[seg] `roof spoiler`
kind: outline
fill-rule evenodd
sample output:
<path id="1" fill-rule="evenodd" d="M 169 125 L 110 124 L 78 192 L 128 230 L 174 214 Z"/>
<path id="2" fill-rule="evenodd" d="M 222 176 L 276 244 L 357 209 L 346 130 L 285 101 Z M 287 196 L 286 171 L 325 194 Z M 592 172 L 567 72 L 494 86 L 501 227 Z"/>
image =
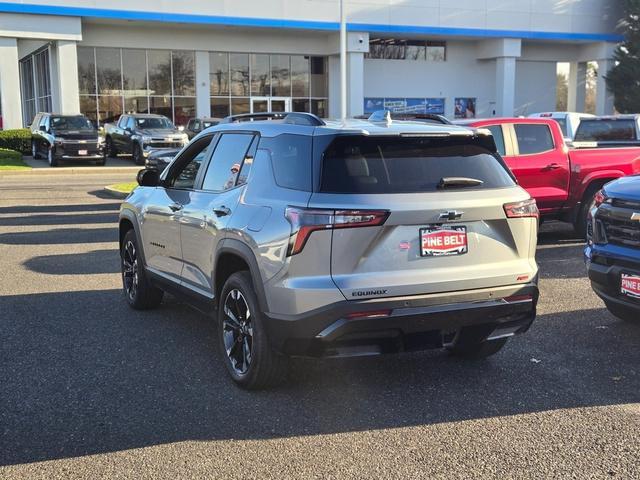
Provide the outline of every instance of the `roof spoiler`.
<path id="1" fill-rule="evenodd" d="M 233 115 L 224 118 L 220 123 L 222 124 L 258 121 L 275 120 L 281 120 L 285 123 L 290 124 L 312 126 L 322 126 L 327 124 L 323 120 L 314 114 L 302 112 L 262 112 L 260 113 L 253 113 Z"/>

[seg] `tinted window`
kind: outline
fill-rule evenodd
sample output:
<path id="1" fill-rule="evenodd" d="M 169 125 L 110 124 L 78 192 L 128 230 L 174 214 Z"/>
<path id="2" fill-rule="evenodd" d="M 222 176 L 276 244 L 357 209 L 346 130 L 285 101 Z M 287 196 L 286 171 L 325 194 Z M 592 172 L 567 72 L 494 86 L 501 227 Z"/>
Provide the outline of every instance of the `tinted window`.
<path id="1" fill-rule="evenodd" d="M 235 185 L 236 179 L 251 143 L 253 139 L 253 135 L 247 134 L 234 134 L 228 133 L 222 135 L 217 145 L 210 163 L 204 180 L 203 189 L 214 191 L 222 191 L 231 188 Z"/>
<path id="2" fill-rule="evenodd" d="M 633 119 L 623 120 L 591 120 L 583 119 L 580 124 L 576 133 L 575 141 L 615 141 L 636 140 L 635 122 Z"/>
<path id="3" fill-rule="evenodd" d="M 246 183 L 248 179 L 252 166 L 255 155 L 257 148 L 258 141 L 258 137 L 256 136 L 253 141 L 245 157 L 236 182 L 237 185 L 242 185 Z"/>
<path id="4" fill-rule="evenodd" d="M 311 156 L 311 137 L 300 135 L 283 134 L 275 137 L 261 139 L 259 148 L 269 152 L 276 183 L 281 187 L 306 191 L 311 191 L 312 179 Z"/>
<path id="5" fill-rule="evenodd" d="M 491 131 L 493 137 L 498 151 L 503 157 L 505 154 L 505 147 L 503 131 L 501 125 L 491 125 L 493 126 L 484 127 Z"/>
<path id="6" fill-rule="evenodd" d="M 321 191 L 333 193 L 416 193 L 437 190 L 437 186 L 444 177 L 466 177 L 483 181 L 482 186 L 472 188 L 495 188 L 513 186 L 514 182 L 507 170 L 494 155 L 471 139 L 429 138 L 392 138 L 356 136 L 358 137 L 339 137 L 328 147 L 323 156 Z"/>
<path id="7" fill-rule="evenodd" d="M 547 125 L 539 124 L 515 124 L 514 127 L 519 148 L 520 155 L 534 154 L 548 151 L 554 149 L 554 144 L 550 129 Z"/>
<path id="8" fill-rule="evenodd" d="M 160 117 L 150 117 L 148 118 L 140 118 L 136 119 L 136 123 L 138 128 L 145 129 L 170 129 L 174 128 L 173 124 L 166 118 Z"/>
<path id="9" fill-rule="evenodd" d="M 82 116 L 74 116 L 72 117 L 51 117 L 51 126 L 53 129 L 62 131 L 65 130 L 94 130 L 93 125 L 89 121 L 89 120 Z"/>
<path id="10" fill-rule="evenodd" d="M 178 173 L 174 174 L 171 184 L 174 188 L 187 189 L 193 189 L 197 178 L 198 172 L 202 163 L 206 159 L 212 138 L 206 137 L 190 145 L 181 157 L 179 162 L 182 166 Z"/>

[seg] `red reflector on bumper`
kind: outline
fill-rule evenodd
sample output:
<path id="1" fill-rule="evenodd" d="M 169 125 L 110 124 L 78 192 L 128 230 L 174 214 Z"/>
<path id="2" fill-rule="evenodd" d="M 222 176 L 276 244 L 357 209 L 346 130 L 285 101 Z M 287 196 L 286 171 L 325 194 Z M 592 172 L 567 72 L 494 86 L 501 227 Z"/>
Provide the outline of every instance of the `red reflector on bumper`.
<path id="1" fill-rule="evenodd" d="M 345 318 L 350 320 L 353 319 L 376 318 L 385 317 L 391 315 L 391 310 L 381 310 L 377 311 L 355 312 L 347 315 Z"/>

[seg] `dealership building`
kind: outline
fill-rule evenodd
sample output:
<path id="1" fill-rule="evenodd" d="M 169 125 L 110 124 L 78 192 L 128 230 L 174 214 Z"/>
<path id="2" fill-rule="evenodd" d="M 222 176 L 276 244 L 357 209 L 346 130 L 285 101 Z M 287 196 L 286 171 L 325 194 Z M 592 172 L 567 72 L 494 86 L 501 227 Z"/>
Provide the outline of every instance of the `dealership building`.
<path id="1" fill-rule="evenodd" d="M 28 125 L 37 111 L 50 111 L 65 114 L 83 113 L 100 125 L 125 112 L 162 113 L 182 125 L 191 117 L 222 117 L 232 113 L 291 110 L 312 112 L 324 117 L 337 117 L 340 113 L 339 1 L 335 0 L 115 0 L 106 2 L 75 0 L 0 1 L 0 103 L 4 129 Z M 345 0 L 347 23 L 347 101 L 349 116 L 362 115 L 382 108 L 415 113 L 440 113 L 450 117 L 482 117 L 520 115 L 555 109 L 557 64 L 569 63 L 568 109 L 584 111 L 587 62 L 597 61 L 595 112 L 602 115 L 613 112 L 613 102 L 603 79 L 613 64 L 612 53 L 621 38 L 615 27 L 621 16 L 620 2 L 606 0 Z"/>

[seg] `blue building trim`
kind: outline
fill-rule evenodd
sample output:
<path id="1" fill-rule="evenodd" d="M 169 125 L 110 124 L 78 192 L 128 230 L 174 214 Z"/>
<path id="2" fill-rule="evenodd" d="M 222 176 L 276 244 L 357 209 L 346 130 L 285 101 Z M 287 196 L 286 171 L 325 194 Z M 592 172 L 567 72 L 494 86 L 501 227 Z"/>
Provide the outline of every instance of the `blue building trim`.
<path id="1" fill-rule="evenodd" d="M 0 2 L 0 12 L 65 16 L 73 16 L 105 19 L 162 22 L 231 26 L 246 27 L 279 28 L 330 31 L 339 31 L 339 22 L 330 22 L 278 19 L 222 16 L 181 14 L 124 10 L 27 4 L 8 2 Z M 620 42 L 624 39 L 621 35 L 613 34 L 551 32 L 441 27 L 355 23 L 348 23 L 348 31 L 362 31 L 381 34 L 413 34 L 493 38 L 514 38 L 548 40 L 593 41 Z"/>

